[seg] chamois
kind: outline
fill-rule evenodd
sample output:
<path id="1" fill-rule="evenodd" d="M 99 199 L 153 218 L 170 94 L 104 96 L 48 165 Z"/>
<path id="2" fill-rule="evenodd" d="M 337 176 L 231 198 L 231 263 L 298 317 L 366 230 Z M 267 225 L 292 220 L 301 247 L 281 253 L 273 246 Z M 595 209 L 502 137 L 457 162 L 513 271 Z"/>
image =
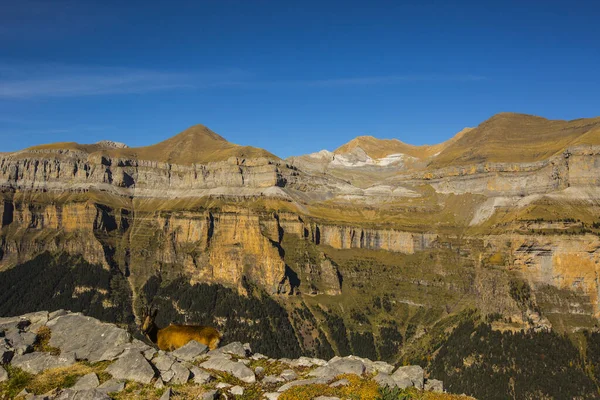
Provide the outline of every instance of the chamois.
<path id="1" fill-rule="evenodd" d="M 161 329 L 156 325 L 155 320 L 158 310 L 149 311 L 147 307 L 142 310 L 142 319 L 143 323 L 141 329 L 142 333 L 150 340 L 157 345 L 159 349 L 166 351 L 172 351 L 186 345 L 189 341 L 194 340 L 207 346 L 210 350 L 214 350 L 219 344 L 222 334 L 215 328 L 206 326 L 188 325 L 174 325 L 172 324 L 167 327 Z"/>

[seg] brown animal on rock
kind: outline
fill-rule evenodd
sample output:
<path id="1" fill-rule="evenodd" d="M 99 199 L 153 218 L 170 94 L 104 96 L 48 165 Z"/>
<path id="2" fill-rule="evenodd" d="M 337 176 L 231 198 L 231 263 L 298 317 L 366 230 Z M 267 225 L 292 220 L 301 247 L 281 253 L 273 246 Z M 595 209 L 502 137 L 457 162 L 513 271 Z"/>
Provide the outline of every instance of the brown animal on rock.
<path id="1" fill-rule="evenodd" d="M 211 350 L 217 348 L 222 336 L 218 330 L 212 327 L 192 325 L 171 325 L 161 329 L 156 325 L 155 320 L 157 314 L 157 310 L 151 311 L 144 307 L 142 314 L 142 325 L 141 330 L 147 338 L 157 345 L 160 350 L 169 351 L 175 350 L 187 344 L 189 341 L 194 340 L 205 345 Z"/>

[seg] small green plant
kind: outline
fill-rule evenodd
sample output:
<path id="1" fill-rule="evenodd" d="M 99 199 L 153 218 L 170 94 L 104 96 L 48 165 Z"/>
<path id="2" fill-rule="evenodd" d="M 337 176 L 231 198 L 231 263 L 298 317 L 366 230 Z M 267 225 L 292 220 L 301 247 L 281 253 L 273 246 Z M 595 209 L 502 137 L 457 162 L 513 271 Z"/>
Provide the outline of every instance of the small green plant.
<path id="1" fill-rule="evenodd" d="M 0 384 L 0 399 L 11 399 L 15 397 L 19 393 L 32 381 L 33 377 L 34 376 L 18 368 L 7 365 L 5 367 L 8 373 L 9 377 L 8 381 Z"/>
<path id="2" fill-rule="evenodd" d="M 385 387 L 379 387 L 379 396 L 376 400 L 408 400 L 412 399 L 412 396 L 404 391 L 404 390 L 397 387 L 390 388 L 387 384 Z"/>

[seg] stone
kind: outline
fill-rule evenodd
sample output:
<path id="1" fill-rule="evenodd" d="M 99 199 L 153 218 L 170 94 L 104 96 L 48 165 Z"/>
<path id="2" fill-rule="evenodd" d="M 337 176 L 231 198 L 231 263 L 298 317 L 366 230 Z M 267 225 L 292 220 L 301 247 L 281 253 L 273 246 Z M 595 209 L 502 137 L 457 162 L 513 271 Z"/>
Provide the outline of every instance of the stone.
<path id="1" fill-rule="evenodd" d="M 406 379 L 404 383 L 399 386 L 397 382 L 390 375 L 386 373 L 380 372 L 372 379 L 381 387 L 399 387 L 403 389 L 409 386 L 411 386 L 412 382 L 410 380 Z"/>
<path id="2" fill-rule="evenodd" d="M 37 352 L 21 355 L 16 355 L 13 359 L 11 363 L 12 366 L 17 367 L 31 374 L 36 374 L 52 368 L 63 367 L 67 367 L 72 365 L 76 362 L 74 353 L 62 354 L 58 356 L 55 356 L 48 353 Z"/>
<path id="3" fill-rule="evenodd" d="M 297 379 L 298 377 L 298 375 L 294 370 L 290 369 L 285 369 L 280 375 L 281 379 L 282 378 L 286 381 L 292 381 Z"/>
<path id="4" fill-rule="evenodd" d="M 243 395 L 244 391 L 244 388 L 238 385 L 236 385 L 229 389 L 229 392 L 234 395 L 240 396 Z"/>
<path id="5" fill-rule="evenodd" d="M 317 366 L 323 366 L 327 364 L 328 363 L 324 360 L 302 356 L 302 357 L 299 358 L 294 360 L 290 360 L 290 361 L 286 363 L 292 367 L 311 367 L 316 365 Z"/>
<path id="6" fill-rule="evenodd" d="M 342 358 L 334 361 L 330 361 L 327 365 L 332 368 L 336 370 L 340 374 L 354 374 L 360 376 L 365 372 L 365 365 L 361 360 L 355 359 L 346 358 Z"/>
<path id="7" fill-rule="evenodd" d="M 223 382 L 218 382 L 215 387 L 218 389 L 227 389 L 231 387 L 233 385 Z"/>
<path id="8" fill-rule="evenodd" d="M 160 354 L 159 352 L 159 355 L 150 361 L 154 364 L 154 365 L 160 372 L 164 372 L 170 370 L 172 365 L 175 363 L 175 358 L 170 355 L 166 354 Z"/>
<path id="9" fill-rule="evenodd" d="M 429 379 L 425 382 L 424 389 L 424 390 L 429 391 L 442 393 L 443 391 L 443 381 L 434 379 Z"/>
<path id="10" fill-rule="evenodd" d="M 198 367 L 194 366 L 192 366 L 190 370 L 194 383 L 202 385 L 203 384 L 210 382 L 213 378 L 211 374 L 206 371 L 205 371 Z"/>
<path id="11" fill-rule="evenodd" d="M 330 384 L 329 386 L 334 388 L 339 387 L 348 386 L 350 383 L 348 379 L 341 379 L 337 381 Z"/>
<path id="12" fill-rule="evenodd" d="M 94 372 L 89 374 L 85 375 L 78 379 L 76 383 L 70 389 L 78 391 L 81 390 L 86 390 L 93 389 L 97 388 L 100 384 L 97 376 Z"/>
<path id="13" fill-rule="evenodd" d="M 127 351 L 116 361 L 106 368 L 106 372 L 110 373 L 114 378 L 118 379 L 129 380 L 145 384 L 149 384 L 155 376 L 154 370 L 150 364 L 141 353 L 134 351 Z"/>
<path id="14" fill-rule="evenodd" d="M 159 400 L 170 400 L 171 396 L 171 388 L 167 388 L 162 395 Z"/>
<path id="15" fill-rule="evenodd" d="M 235 362 L 225 358 L 213 357 L 203 363 L 199 366 L 205 369 L 211 369 L 224 372 L 227 372 L 246 383 L 253 383 L 256 381 L 256 377 L 253 371 L 248 367 L 240 363 Z"/>
<path id="16" fill-rule="evenodd" d="M 166 383 L 170 382 L 173 378 L 175 376 L 175 372 L 173 370 L 169 369 L 169 370 L 161 372 L 161 379 Z"/>
<path id="17" fill-rule="evenodd" d="M 55 400 L 110 400 L 110 398 L 105 392 L 96 389 L 82 390 L 79 391 L 71 389 L 64 389 Z"/>
<path id="18" fill-rule="evenodd" d="M 263 378 L 261 382 L 264 384 L 276 384 L 285 382 L 285 380 L 279 376 L 269 375 Z"/>
<path id="19" fill-rule="evenodd" d="M 97 390 L 102 391 L 108 394 L 109 393 L 118 393 L 124 390 L 125 388 L 125 383 L 122 381 L 112 378 L 98 386 Z"/>
<path id="20" fill-rule="evenodd" d="M 165 385 L 162 379 L 159 377 L 156 381 L 154 385 L 152 386 L 157 389 L 161 389 L 165 387 Z"/>
<path id="21" fill-rule="evenodd" d="M 201 355 L 206 353 L 208 350 L 207 346 L 194 340 L 191 340 L 185 345 L 172 352 L 171 354 L 178 359 L 186 361 L 192 361 Z"/>
<path id="22" fill-rule="evenodd" d="M 281 393 L 275 392 L 271 392 L 269 393 L 265 393 L 264 396 L 267 400 L 278 400 L 279 396 L 280 398 Z"/>
<path id="23" fill-rule="evenodd" d="M 216 399 L 218 395 L 218 391 L 216 390 L 209 390 L 202 395 L 202 400 L 212 400 Z"/>
<path id="24" fill-rule="evenodd" d="M 257 366 L 254 370 L 255 374 L 258 375 L 263 375 L 265 371 L 265 368 L 261 366 Z"/>
<path id="25" fill-rule="evenodd" d="M 240 357 L 246 357 L 247 355 L 247 350 L 242 343 L 238 342 L 233 342 L 212 351 L 216 352 L 225 353 L 226 353 L 234 355 Z"/>
<path id="26" fill-rule="evenodd" d="M 260 353 L 255 353 L 250 358 L 255 361 L 265 359 L 269 358 Z"/>
<path id="27" fill-rule="evenodd" d="M 60 309 L 49 313 L 48 317 L 48 321 L 52 320 L 60 316 L 62 316 L 68 314 L 68 312 L 67 311 L 63 309 Z"/>
<path id="28" fill-rule="evenodd" d="M 31 351 L 34 344 L 36 340 L 36 334 L 31 332 L 23 332 L 16 329 L 11 329 L 5 332 L 5 339 L 8 343 L 9 346 L 13 348 L 16 354 L 20 355 L 25 354 Z"/>
<path id="29" fill-rule="evenodd" d="M 0 383 L 5 381 L 9 379 L 9 377 L 7 372 L 1 365 L 0 368 Z"/>
<path id="30" fill-rule="evenodd" d="M 422 367 L 418 366 L 404 366 L 399 368 L 390 376 L 398 383 L 402 382 L 403 385 L 406 379 L 410 380 L 413 386 L 419 389 L 423 389 L 424 383 L 424 371 Z"/>
<path id="31" fill-rule="evenodd" d="M 118 349 L 123 349 L 122 346 L 130 342 L 130 336 L 128 332 L 111 324 L 101 322 L 96 319 L 78 314 L 68 314 L 56 318 L 48 322 L 47 326 L 52 330 L 51 337 L 49 344 L 50 346 L 59 348 L 63 352 L 75 352 L 77 359 L 85 359 L 92 363 L 107 360 L 114 360 L 118 355 Z"/>
<path id="32" fill-rule="evenodd" d="M 190 378 L 190 370 L 177 361 L 171 367 L 171 371 L 173 371 L 174 375 L 170 381 L 171 384 L 183 384 L 187 383 Z"/>
<path id="33" fill-rule="evenodd" d="M 316 368 L 315 370 L 309 372 L 308 376 L 319 378 L 325 378 L 332 379 L 336 377 L 338 375 L 340 375 L 339 371 L 335 369 L 328 365 L 327 365 Z"/>
<path id="34" fill-rule="evenodd" d="M 278 389 L 277 391 L 281 393 L 293 387 L 299 386 L 303 386 L 315 384 L 326 384 L 330 381 L 326 378 L 313 378 L 311 379 L 303 379 L 295 381 L 289 382 L 279 388 Z"/>

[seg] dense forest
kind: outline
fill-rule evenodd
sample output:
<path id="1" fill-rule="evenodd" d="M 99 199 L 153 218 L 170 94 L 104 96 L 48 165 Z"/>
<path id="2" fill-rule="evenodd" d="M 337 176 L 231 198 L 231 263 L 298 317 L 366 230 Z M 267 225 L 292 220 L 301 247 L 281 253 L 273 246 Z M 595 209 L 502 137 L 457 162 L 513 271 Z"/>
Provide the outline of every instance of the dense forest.
<path id="1" fill-rule="evenodd" d="M 223 342 L 237 341 L 250 343 L 254 351 L 273 357 L 282 357 L 293 358 L 301 355 L 301 348 L 286 310 L 270 297 L 247 285 L 246 290 L 252 291 L 254 295 L 242 296 L 237 291 L 219 285 L 199 284 L 190 285 L 183 277 L 163 284 L 158 276 L 150 279 L 143 289 L 147 303 L 158 309 L 157 324 L 162 327 L 172 323 L 181 323 L 217 326 L 224 333 Z"/>
<path id="2" fill-rule="evenodd" d="M 82 313 L 109 322 L 128 324 L 133 323 L 132 302 L 131 290 L 126 279 L 118 269 L 108 270 L 99 265 L 92 265 L 79 256 L 72 256 L 65 253 L 54 255 L 46 252 L 29 261 L 0 273 L 0 316 L 18 315 L 34 311 L 64 309 Z"/>
<path id="3" fill-rule="evenodd" d="M 568 337 L 552 332 L 520 331 L 516 332 L 492 330 L 490 325 L 475 319 L 460 322 L 440 348 L 428 367 L 431 375 L 444 381 L 444 385 L 450 391 L 456 393 L 466 393 L 481 399 L 504 399 L 508 398 L 525 399 L 590 399 L 600 397 L 594 375 L 589 373 L 586 364 L 579 351 Z M 597 359 L 598 340 L 594 338 L 593 343 L 589 348 Z"/>

